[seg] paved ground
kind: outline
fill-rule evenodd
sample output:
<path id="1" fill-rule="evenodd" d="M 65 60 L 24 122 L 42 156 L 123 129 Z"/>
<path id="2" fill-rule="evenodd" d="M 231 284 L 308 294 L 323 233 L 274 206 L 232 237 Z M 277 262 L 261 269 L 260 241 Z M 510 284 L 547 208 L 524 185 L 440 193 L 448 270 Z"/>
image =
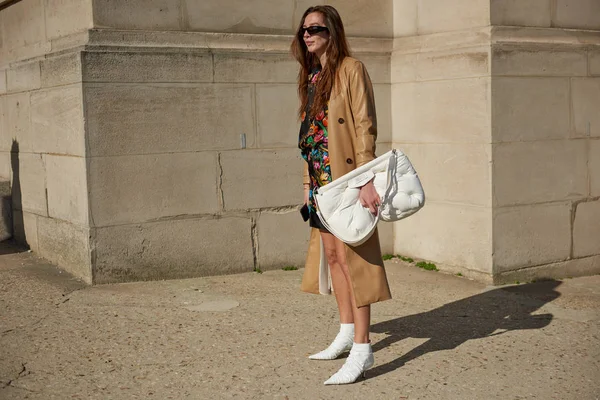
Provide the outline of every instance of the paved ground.
<path id="1" fill-rule="evenodd" d="M 334 300 L 330 297 L 302 294 L 298 289 L 302 271 L 277 271 L 208 278 L 86 287 L 28 253 L 17 253 L 5 244 L 0 250 L 0 399 L 232 399 L 569 399 L 600 399 L 600 276 L 494 288 L 464 279 L 395 262 L 387 264 L 394 300 L 374 305 L 372 330 L 376 364 L 363 382 L 341 387 L 326 387 L 321 384 L 342 365 L 343 359 L 324 362 L 307 360 L 307 355 L 325 346 L 338 330 Z"/>

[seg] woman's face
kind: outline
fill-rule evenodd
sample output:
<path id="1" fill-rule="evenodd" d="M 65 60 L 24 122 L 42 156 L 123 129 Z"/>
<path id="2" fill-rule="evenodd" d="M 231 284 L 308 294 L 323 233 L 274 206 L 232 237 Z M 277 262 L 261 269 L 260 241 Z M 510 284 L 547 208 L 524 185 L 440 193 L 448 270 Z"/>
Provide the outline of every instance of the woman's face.
<path id="1" fill-rule="evenodd" d="M 328 31 L 324 31 L 312 34 L 312 35 L 305 31 L 303 37 L 305 43 L 309 52 L 314 53 L 319 57 L 325 52 L 330 38 L 330 35 Z M 325 26 L 324 16 L 318 12 L 314 12 L 307 15 L 304 21 L 303 27 L 306 28 L 312 26 L 319 26 L 324 27 Z"/>

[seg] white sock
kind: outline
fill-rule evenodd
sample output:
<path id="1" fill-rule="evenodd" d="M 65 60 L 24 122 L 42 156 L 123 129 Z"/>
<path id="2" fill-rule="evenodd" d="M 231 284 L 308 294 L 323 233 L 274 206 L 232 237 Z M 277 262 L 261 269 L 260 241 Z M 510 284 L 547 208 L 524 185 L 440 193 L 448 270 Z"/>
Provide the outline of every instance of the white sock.
<path id="1" fill-rule="evenodd" d="M 332 360 L 336 358 L 344 352 L 351 349 L 353 343 L 354 333 L 354 323 L 346 324 L 342 323 L 340 326 L 340 330 L 335 339 L 328 348 L 316 354 L 310 355 L 309 358 L 315 360 Z"/>

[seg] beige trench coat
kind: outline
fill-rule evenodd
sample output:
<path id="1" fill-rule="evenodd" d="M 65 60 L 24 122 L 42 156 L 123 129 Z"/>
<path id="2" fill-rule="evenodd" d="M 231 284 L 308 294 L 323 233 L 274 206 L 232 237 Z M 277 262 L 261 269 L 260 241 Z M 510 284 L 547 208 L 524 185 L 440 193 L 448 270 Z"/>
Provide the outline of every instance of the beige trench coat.
<path id="1" fill-rule="evenodd" d="M 332 179 L 336 179 L 375 158 L 375 143 L 377 134 L 375 105 L 371 81 L 364 65 L 358 60 L 348 57 L 342 63 L 339 70 L 339 77 L 333 90 L 329 101 L 328 146 Z M 354 247 L 346 245 L 346 256 L 355 298 L 358 307 L 389 299 L 391 295 L 383 263 L 378 235 L 376 230 L 372 237 L 360 246 Z M 301 291 L 319 294 L 319 275 L 321 259 L 321 242 L 319 230 L 312 228 Z M 304 183 L 309 183 L 308 164 L 304 162 Z"/>

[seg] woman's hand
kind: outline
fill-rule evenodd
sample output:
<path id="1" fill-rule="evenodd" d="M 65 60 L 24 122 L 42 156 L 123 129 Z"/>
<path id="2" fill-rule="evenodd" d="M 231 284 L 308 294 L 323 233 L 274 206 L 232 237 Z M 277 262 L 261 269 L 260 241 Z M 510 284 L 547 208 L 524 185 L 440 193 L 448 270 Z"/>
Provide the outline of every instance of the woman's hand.
<path id="1" fill-rule="evenodd" d="M 309 200 L 309 185 L 304 185 L 304 204 L 308 204 Z"/>
<path id="2" fill-rule="evenodd" d="M 379 206 L 381 202 L 381 200 L 375 188 L 372 180 L 368 183 L 360 188 L 359 197 L 360 202 L 364 208 L 369 208 L 372 214 L 377 215 Z"/>

